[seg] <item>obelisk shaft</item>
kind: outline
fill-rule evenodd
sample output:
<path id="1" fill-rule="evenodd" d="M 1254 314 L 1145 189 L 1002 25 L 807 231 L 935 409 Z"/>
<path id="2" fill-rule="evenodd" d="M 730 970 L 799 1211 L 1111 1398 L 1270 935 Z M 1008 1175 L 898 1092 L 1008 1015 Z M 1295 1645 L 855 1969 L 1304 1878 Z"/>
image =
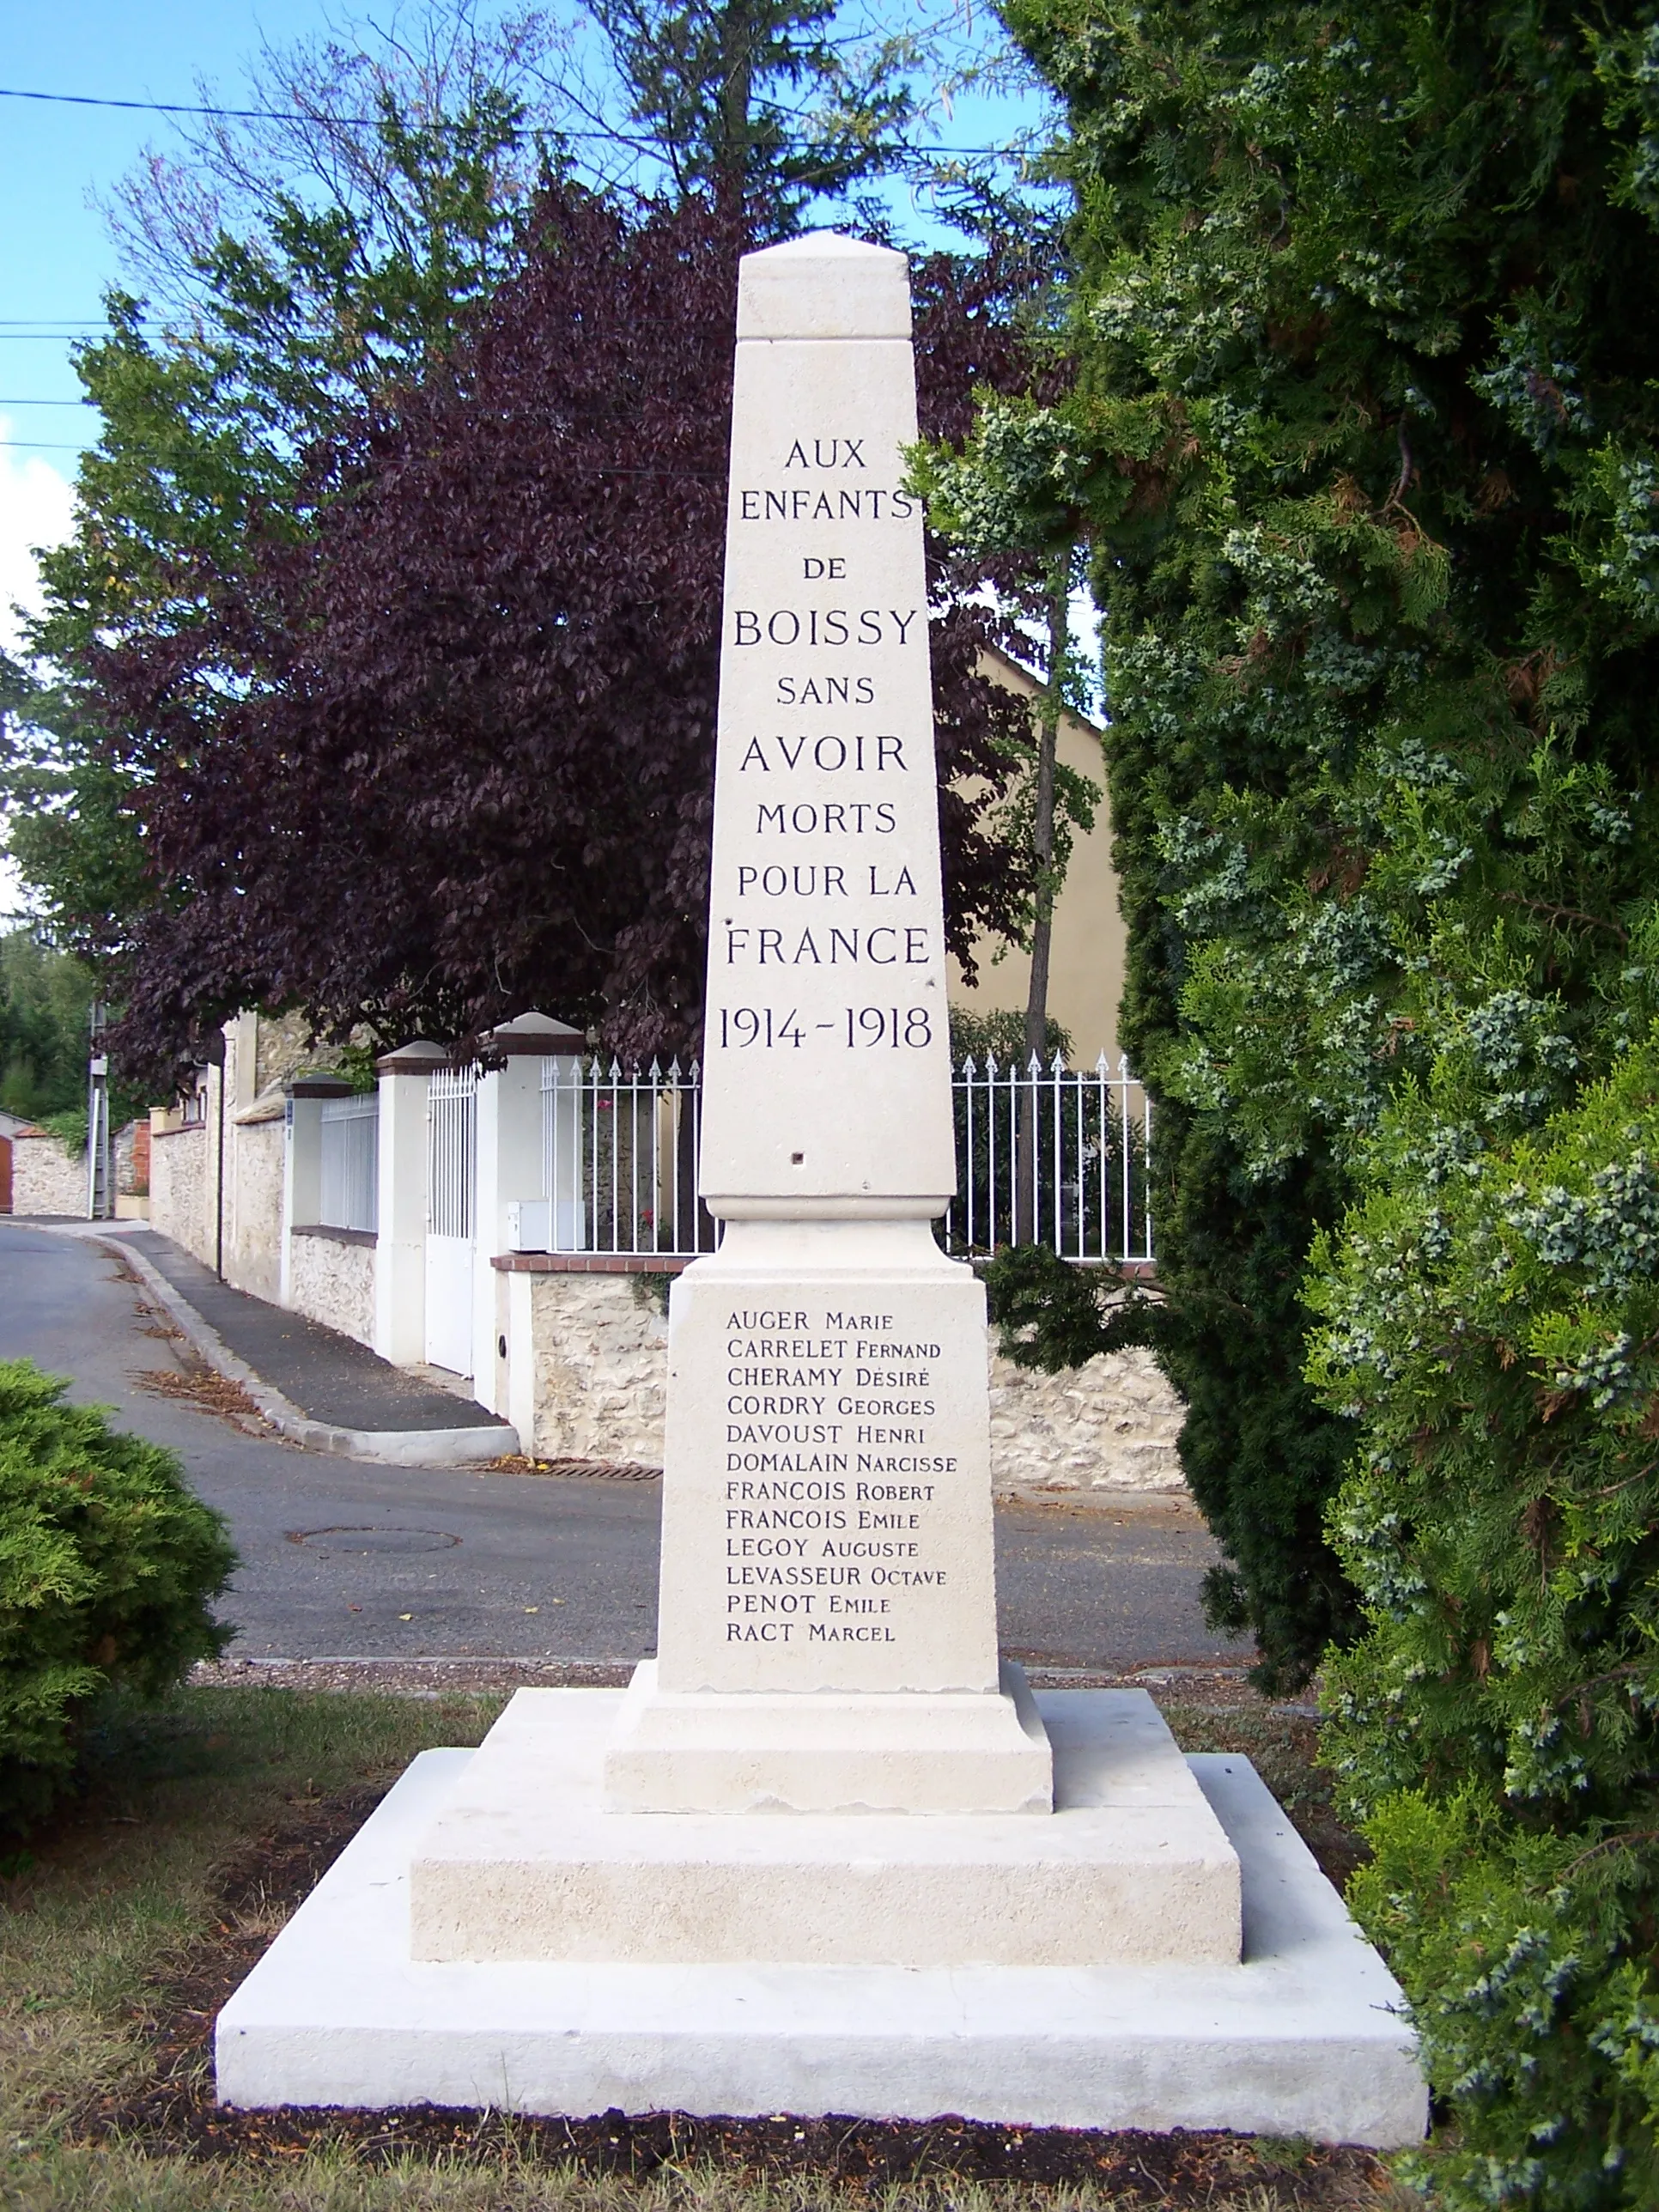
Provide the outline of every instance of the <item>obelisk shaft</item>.
<path id="1" fill-rule="evenodd" d="M 712 1212 L 726 1218 L 937 1216 L 954 1189 L 946 986 L 927 596 L 921 504 L 902 489 L 903 447 L 917 436 L 908 289 L 902 256 L 838 239 L 817 238 L 746 258 L 739 301 L 727 534 L 704 1057 L 701 1190 Z"/>
<path id="2" fill-rule="evenodd" d="M 984 1293 L 969 1269 L 942 1254 L 931 1231 L 955 1188 L 937 792 L 921 509 L 902 489 L 902 448 L 916 434 L 908 280 L 902 255 L 821 235 L 745 258 L 740 281 L 712 878 L 700 1192 L 725 1229 L 720 1250 L 690 1265 L 672 1294 L 658 1660 L 640 1668 L 606 1760 L 607 1801 L 620 1810 L 1043 1810 L 1050 1802 L 1049 1752 L 1033 1708 L 1001 1680 L 996 1642 Z"/>

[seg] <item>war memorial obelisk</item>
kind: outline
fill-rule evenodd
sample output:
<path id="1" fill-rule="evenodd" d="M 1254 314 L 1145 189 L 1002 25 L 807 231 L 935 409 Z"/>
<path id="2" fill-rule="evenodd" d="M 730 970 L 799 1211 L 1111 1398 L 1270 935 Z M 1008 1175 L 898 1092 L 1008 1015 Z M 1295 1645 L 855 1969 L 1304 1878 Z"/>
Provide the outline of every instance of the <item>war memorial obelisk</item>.
<path id="1" fill-rule="evenodd" d="M 1393 1982 L 1243 1759 L 1185 1760 L 1144 1691 L 1032 1692 L 997 1654 L 984 1294 L 933 1235 L 956 1185 L 922 518 L 902 477 L 916 427 L 908 273 L 901 254 L 821 234 L 745 258 L 738 306 L 711 887 L 700 1190 L 724 1236 L 675 1283 L 671 1304 L 658 1653 L 625 1691 L 520 1691 L 479 1749 L 419 1759 L 220 2016 L 220 2093 L 233 2103 L 498 2105 L 538 2112 L 838 2113 L 1110 2127 L 1233 2126 L 1394 2145 L 1421 2132 L 1425 2101 Z"/>

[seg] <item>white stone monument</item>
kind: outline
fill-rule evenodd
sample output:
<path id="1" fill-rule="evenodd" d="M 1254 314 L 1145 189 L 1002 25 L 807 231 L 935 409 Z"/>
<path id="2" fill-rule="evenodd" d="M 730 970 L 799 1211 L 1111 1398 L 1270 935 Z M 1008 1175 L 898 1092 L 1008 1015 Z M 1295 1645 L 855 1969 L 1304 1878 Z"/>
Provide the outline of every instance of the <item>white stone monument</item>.
<path id="1" fill-rule="evenodd" d="M 701 1190 L 724 1240 L 675 1284 L 671 1311 L 659 1651 L 625 1692 L 523 1691 L 477 1753 L 426 1755 L 220 2017 L 219 2085 L 233 2102 L 501 2103 L 531 2111 L 828 2112 L 1103 2125 L 1239 2125 L 1394 2144 L 1421 2131 L 1425 2098 L 1392 1982 L 1243 1760 L 1187 1761 L 1143 1692 L 1032 1692 L 997 1656 L 983 1291 L 932 1234 L 955 1188 L 938 821 L 921 513 L 901 483 L 915 422 L 907 269 L 900 254 L 821 234 L 746 258 L 738 312 L 708 958 Z"/>

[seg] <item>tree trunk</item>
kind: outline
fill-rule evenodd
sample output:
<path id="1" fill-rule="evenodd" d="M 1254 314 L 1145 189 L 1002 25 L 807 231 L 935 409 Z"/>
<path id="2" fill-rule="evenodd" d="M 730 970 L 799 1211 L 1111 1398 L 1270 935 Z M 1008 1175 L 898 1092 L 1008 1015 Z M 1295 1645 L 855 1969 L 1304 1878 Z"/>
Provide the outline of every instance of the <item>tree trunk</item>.
<path id="1" fill-rule="evenodd" d="M 720 177 L 717 196 L 726 211 L 740 216 L 746 205 L 750 127 L 750 111 L 757 26 L 750 0 L 729 0 L 720 12 L 721 81 L 720 91 L 720 141 L 718 160 Z"/>
<path id="2" fill-rule="evenodd" d="M 1054 869 L 1055 766 L 1058 728 L 1062 708 L 1063 667 L 1069 644 L 1070 553 L 1057 557 L 1049 577 L 1048 680 L 1035 703 L 1037 742 L 1032 840 L 1036 872 L 1030 979 L 1025 1018 L 1026 1084 L 1021 1092 L 1016 1174 L 1015 1241 L 1020 1244 L 1037 1241 L 1042 1225 L 1038 1218 L 1038 1141 L 1036 1091 L 1028 1076 L 1032 1055 L 1045 1063 L 1053 912 L 1057 889 Z"/>

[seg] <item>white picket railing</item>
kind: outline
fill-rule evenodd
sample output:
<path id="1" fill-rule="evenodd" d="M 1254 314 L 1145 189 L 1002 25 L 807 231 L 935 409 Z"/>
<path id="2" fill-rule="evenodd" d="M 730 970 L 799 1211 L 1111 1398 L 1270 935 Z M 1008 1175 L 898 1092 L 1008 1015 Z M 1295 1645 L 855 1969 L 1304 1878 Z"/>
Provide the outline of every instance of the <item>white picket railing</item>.
<path id="1" fill-rule="evenodd" d="M 1071 1070 L 1058 1055 L 1051 1065 L 963 1061 L 952 1078 L 959 1185 L 939 1233 L 947 1249 L 967 1255 L 1016 1242 L 1040 1242 L 1073 1261 L 1150 1264 L 1154 1257 L 1150 1199 L 1152 1107 L 1123 1059 L 1114 1070 L 1103 1055 L 1092 1070 Z M 716 1248 L 720 1229 L 696 1200 L 695 1175 L 700 1117 L 699 1066 L 624 1070 L 617 1060 L 569 1056 L 542 1062 L 544 1192 L 549 1200 L 550 1250 L 632 1256 L 689 1256 Z"/>
<path id="2" fill-rule="evenodd" d="M 319 1220 L 322 1225 L 373 1233 L 378 1226 L 378 1095 L 371 1092 L 341 1097 L 325 1097 L 320 1103 L 320 1182 Z"/>

